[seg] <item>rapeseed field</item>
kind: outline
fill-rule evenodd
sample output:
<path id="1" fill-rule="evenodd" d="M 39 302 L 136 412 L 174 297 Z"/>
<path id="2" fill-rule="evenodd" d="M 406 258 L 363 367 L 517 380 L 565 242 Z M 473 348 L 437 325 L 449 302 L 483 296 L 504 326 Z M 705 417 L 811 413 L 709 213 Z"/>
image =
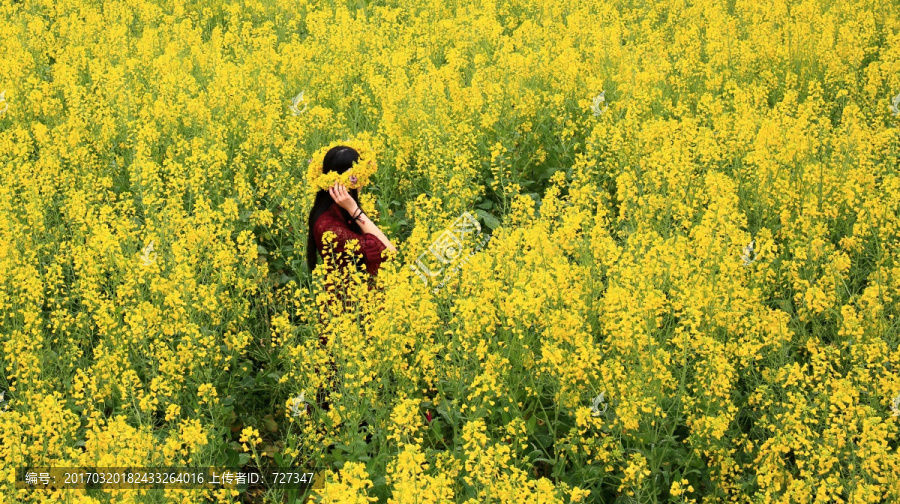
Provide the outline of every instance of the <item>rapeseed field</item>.
<path id="1" fill-rule="evenodd" d="M 3 0 L 0 11 L 0 503 L 312 502 L 461 503 L 900 503 L 900 6 L 891 1 L 419 0 Z M 379 165 L 361 196 L 363 208 L 398 247 L 372 281 L 363 270 L 306 267 L 307 220 L 313 200 L 306 171 L 316 150 L 336 140 L 368 142 Z M 311 489 L 252 484 L 215 488 L 78 489 L 21 479 L 21 468 L 121 468 L 224 466 L 260 473 L 289 467 L 316 475 Z"/>

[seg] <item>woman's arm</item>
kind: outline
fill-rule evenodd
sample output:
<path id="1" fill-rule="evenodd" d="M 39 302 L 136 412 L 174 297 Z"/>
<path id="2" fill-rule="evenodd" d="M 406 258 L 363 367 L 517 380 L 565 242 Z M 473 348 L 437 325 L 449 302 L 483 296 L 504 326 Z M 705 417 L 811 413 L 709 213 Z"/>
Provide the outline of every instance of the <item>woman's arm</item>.
<path id="1" fill-rule="evenodd" d="M 343 185 L 336 183 L 335 186 L 329 189 L 329 193 L 336 204 L 348 212 L 353 216 L 360 210 L 356 202 L 349 194 Z M 396 253 L 397 249 L 393 246 L 386 236 L 364 213 L 360 213 L 358 220 L 361 230 L 365 233 L 371 234 L 375 236 L 384 244 L 386 248 Z"/>

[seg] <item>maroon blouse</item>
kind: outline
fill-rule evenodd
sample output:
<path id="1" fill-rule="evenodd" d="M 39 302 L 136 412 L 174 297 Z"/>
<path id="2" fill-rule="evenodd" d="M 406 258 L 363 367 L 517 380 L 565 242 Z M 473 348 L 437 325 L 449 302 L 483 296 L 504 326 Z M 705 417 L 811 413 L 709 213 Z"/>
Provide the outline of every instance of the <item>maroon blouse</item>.
<path id="1" fill-rule="evenodd" d="M 337 204 L 332 204 L 326 211 L 319 216 L 313 226 L 314 238 L 319 254 L 324 257 L 324 253 L 322 241 L 322 235 L 327 231 L 332 231 L 336 236 L 334 243 L 334 249 L 335 253 L 343 252 L 346 242 L 353 239 L 357 240 L 360 246 L 359 251 L 362 255 L 362 259 L 369 274 L 376 275 L 383 260 L 380 253 L 387 248 L 378 237 L 369 233 L 357 233 L 351 229 L 348 222 L 342 214 Z"/>

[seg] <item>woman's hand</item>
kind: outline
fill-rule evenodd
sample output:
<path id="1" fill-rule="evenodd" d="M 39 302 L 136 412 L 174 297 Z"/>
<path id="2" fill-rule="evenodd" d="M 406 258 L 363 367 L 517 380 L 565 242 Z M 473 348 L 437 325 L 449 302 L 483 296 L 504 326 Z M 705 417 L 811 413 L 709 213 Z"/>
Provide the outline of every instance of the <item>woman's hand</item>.
<path id="1" fill-rule="evenodd" d="M 355 200 L 350 196 L 346 187 L 337 182 L 329 191 L 329 193 L 335 203 L 348 212 L 352 218 L 359 208 Z M 373 234 L 384 244 L 386 248 L 396 253 L 397 250 L 384 234 L 365 214 L 360 212 L 358 216 L 358 225 L 363 232 Z"/>
<path id="2" fill-rule="evenodd" d="M 346 187 L 338 182 L 336 182 L 334 186 L 328 191 L 335 203 L 352 215 L 357 211 L 358 206 L 355 200 L 350 196 Z"/>

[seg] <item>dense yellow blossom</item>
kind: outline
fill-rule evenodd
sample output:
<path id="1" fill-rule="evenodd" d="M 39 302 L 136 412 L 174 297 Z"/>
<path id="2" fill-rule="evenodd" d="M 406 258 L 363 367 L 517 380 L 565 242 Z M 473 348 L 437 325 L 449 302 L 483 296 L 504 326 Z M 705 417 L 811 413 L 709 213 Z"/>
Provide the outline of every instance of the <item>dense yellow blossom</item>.
<path id="1" fill-rule="evenodd" d="M 896 2 L 543 0 L 419 1 L 35 0 L 0 4 L 0 459 L 0 502 L 281 502 L 281 489 L 166 489 L 149 492 L 111 491 L 98 498 L 76 491 L 15 488 L 19 467 L 234 466 L 248 470 L 290 467 L 316 473 L 315 484 L 294 496 L 320 502 L 612 502 L 865 503 L 900 502 L 900 312 L 900 23 Z M 328 233 L 324 258 L 311 273 L 306 266 L 307 220 L 316 190 L 340 177 L 315 177 L 326 148 L 342 143 L 370 147 L 357 171 L 361 206 L 395 244 L 375 279 L 356 266 L 354 242 L 340 258 Z"/>

